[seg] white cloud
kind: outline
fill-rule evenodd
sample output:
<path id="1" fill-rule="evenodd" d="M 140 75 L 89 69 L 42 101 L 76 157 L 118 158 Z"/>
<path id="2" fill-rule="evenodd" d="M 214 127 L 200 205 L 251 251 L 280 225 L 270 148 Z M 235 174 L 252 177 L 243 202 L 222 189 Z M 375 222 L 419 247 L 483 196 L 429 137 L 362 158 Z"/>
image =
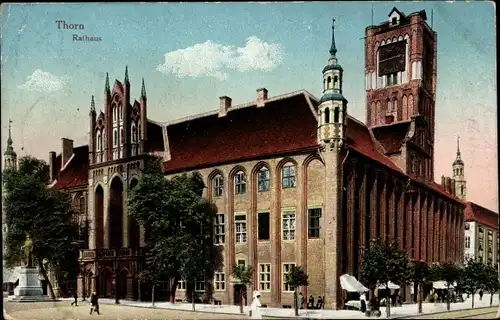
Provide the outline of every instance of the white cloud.
<path id="1" fill-rule="evenodd" d="M 54 92 L 61 90 L 65 87 L 68 82 L 70 78 L 69 76 L 63 76 L 59 77 L 49 72 L 45 72 L 37 68 L 32 75 L 27 76 L 25 83 L 17 86 L 19 88 L 28 91 L 33 91 L 49 93 Z"/>
<path id="2" fill-rule="evenodd" d="M 248 38 L 244 47 L 239 47 L 215 43 L 209 40 L 203 43 L 196 44 L 190 47 L 166 53 L 165 56 L 165 63 L 158 66 L 157 70 L 165 74 L 172 74 L 180 78 L 185 77 L 192 77 L 209 76 L 214 77 L 220 80 L 224 80 L 228 78 L 227 70 L 247 71 L 252 70 L 261 70 L 268 71 L 273 69 L 282 62 L 282 53 L 280 44 L 267 43 L 256 37 L 253 36 Z"/>

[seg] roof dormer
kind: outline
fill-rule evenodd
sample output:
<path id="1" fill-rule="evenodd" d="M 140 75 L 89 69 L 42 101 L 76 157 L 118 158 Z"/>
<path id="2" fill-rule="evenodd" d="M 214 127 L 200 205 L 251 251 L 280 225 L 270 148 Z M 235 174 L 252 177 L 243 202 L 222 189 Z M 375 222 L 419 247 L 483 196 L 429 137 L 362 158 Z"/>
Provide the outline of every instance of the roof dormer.
<path id="1" fill-rule="evenodd" d="M 401 17 L 405 15 L 403 14 L 395 7 L 394 7 L 389 14 L 389 19 L 388 21 L 390 26 L 396 26 L 400 24 L 401 18 Z"/>

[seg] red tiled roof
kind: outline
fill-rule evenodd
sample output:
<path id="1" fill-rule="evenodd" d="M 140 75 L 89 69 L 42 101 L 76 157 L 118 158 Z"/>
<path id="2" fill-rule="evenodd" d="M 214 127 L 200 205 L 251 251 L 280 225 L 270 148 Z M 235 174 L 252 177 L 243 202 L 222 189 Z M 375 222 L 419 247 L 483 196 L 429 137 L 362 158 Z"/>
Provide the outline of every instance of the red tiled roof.
<path id="1" fill-rule="evenodd" d="M 73 149 L 73 157 L 62 171 L 60 171 L 61 167 L 61 155 L 57 156 L 56 160 L 57 168 L 57 179 L 56 184 L 52 187 L 57 190 L 68 189 L 79 187 L 85 187 L 88 183 L 88 145 L 83 145 L 85 146 L 80 146 Z"/>
<path id="2" fill-rule="evenodd" d="M 472 202 L 467 202 L 465 212 L 465 221 L 475 221 L 493 229 L 499 231 L 499 214 L 492 211 Z"/>
<path id="3" fill-rule="evenodd" d="M 410 126 L 410 122 L 403 122 L 385 126 L 380 126 L 372 129 L 373 134 L 375 137 L 384 148 L 386 154 L 394 153 L 400 151 L 402 145 Z"/>
<path id="4" fill-rule="evenodd" d="M 264 107 L 251 106 L 232 110 L 230 109 L 226 116 L 218 118 L 218 113 L 167 126 L 168 143 L 171 159 L 165 162 L 165 168 L 167 172 L 172 172 L 210 166 L 217 164 L 233 162 L 265 156 L 290 153 L 317 147 L 317 122 L 303 93 L 281 99 L 267 102 Z"/>

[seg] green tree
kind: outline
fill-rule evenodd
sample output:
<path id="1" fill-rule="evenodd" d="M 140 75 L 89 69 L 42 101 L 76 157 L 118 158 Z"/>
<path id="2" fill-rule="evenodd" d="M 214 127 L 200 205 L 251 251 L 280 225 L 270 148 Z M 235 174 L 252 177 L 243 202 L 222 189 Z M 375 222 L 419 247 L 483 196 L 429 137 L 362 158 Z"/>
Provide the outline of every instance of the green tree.
<path id="1" fill-rule="evenodd" d="M 389 281 L 399 284 L 407 283 L 408 279 L 408 274 L 410 274 L 408 254 L 398 248 L 398 243 L 394 241 L 388 244 L 383 242 L 379 239 L 371 239 L 369 246 L 365 250 L 363 257 L 362 265 L 360 275 L 360 280 L 370 288 L 370 297 L 378 282 L 386 288 Z M 387 316 L 390 317 L 390 299 L 386 299 L 387 312 Z"/>
<path id="2" fill-rule="evenodd" d="M 32 241 L 32 254 L 41 274 L 48 283 L 50 296 L 55 299 L 52 283 L 49 281 L 46 266 L 49 266 L 56 275 L 65 275 L 78 272 L 78 256 L 81 245 L 78 225 L 73 219 L 74 214 L 69 194 L 51 189 L 46 186 L 48 166 L 45 162 L 26 155 L 19 160 L 19 171 L 4 171 L 3 175 L 6 191 L 5 205 L 6 219 L 8 230 L 6 241 L 7 252 L 4 259 L 8 267 L 13 267 L 19 264 L 23 259 L 22 247 L 29 233 Z"/>
<path id="3" fill-rule="evenodd" d="M 423 289 L 423 284 L 430 282 L 431 275 L 428 264 L 423 261 L 417 261 L 410 263 L 411 269 L 410 276 L 410 280 L 418 285 L 418 313 L 422 313 Z"/>
<path id="4" fill-rule="evenodd" d="M 240 313 L 243 313 L 243 292 L 247 290 L 248 286 L 250 286 L 252 282 L 253 269 L 250 266 L 246 267 L 242 265 L 235 265 L 232 274 L 235 279 L 237 284 L 241 284 L 242 286 L 241 285 L 238 295 L 239 293 L 240 307 Z"/>
<path id="5" fill-rule="evenodd" d="M 500 283 L 498 277 L 498 269 L 492 265 L 485 265 L 484 276 L 481 280 L 481 288 L 490 293 L 490 307 L 492 304 L 493 300 L 493 296 L 500 288 Z"/>
<path id="6" fill-rule="evenodd" d="M 142 172 L 140 180 L 131 192 L 129 200 L 129 213 L 148 230 L 149 237 L 156 241 L 150 243 L 150 248 L 144 269 L 155 270 L 159 267 L 152 264 L 162 265 L 161 270 L 158 275 L 171 283 L 170 292 L 170 302 L 175 302 L 175 291 L 179 280 L 186 277 L 192 280 L 200 277 L 207 270 L 213 270 L 220 267 L 221 255 L 213 243 L 213 223 L 217 210 L 215 206 L 202 197 L 204 186 L 201 176 L 197 173 L 177 175 L 170 179 L 164 177 L 161 159 L 149 162 Z"/>
<path id="7" fill-rule="evenodd" d="M 441 280 L 445 281 L 447 288 L 446 292 L 447 310 L 450 311 L 450 286 L 455 282 L 459 281 L 461 274 L 463 271 L 459 266 L 452 262 L 446 262 L 442 264 L 437 263 L 432 266 L 430 271 L 434 280 Z M 463 286 L 459 283 L 456 284 L 460 287 Z"/>
<path id="8" fill-rule="evenodd" d="M 294 291 L 294 300 L 295 316 L 298 316 L 298 311 L 297 292 L 300 286 L 307 286 L 308 284 L 308 276 L 304 269 L 302 267 L 298 266 L 294 266 L 292 265 L 289 272 L 286 277 L 286 282 Z"/>

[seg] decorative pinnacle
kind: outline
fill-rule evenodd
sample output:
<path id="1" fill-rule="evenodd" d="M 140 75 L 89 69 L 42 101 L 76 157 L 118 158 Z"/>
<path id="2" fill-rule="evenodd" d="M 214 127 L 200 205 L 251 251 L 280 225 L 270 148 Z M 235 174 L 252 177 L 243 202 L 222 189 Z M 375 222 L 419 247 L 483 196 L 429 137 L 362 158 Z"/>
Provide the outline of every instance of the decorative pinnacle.
<path id="1" fill-rule="evenodd" d="M 336 53 L 337 51 L 335 43 L 334 28 L 334 24 L 335 20 L 333 17 L 332 22 L 332 42 L 331 47 L 329 52 L 330 52 L 332 58 L 336 58 Z"/>
<path id="2" fill-rule="evenodd" d="M 108 73 L 106 73 L 106 79 L 105 88 L 105 92 L 110 92 L 109 77 Z"/>
<path id="3" fill-rule="evenodd" d="M 124 82 L 126 83 L 129 82 L 128 70 L 128 66 L 126 66 L 125 74 L 125 78 Z"/>
<path id="4" fill-rule="evenodd" d="M 142 82 L 141 95 L 142 97 L 146 97 L 146 91 L 144 82 L 144 78 L 142 78 Z"/>
<path id="5" fill-rule="evenodd" d="M 12 141 L 13 143 L 11 136 L 11 124 L 13 121 L 9 119 L 9 134 L 7 142 L 8 144 L 8 148 L 9 146 L 11 147 L 12 145 Z"/>
<path id="6" fill-rule="evenodd" d="M 457 138 L 457 160 L 461 158 L 461 155 L 459 145 L 459 135 Z"/>
<path id="7" fill-rule="evenodd" d="M 14 151 L 12 144 L 13 142 L 11 136 L 11 123 L 14 122 L 9 119 L 9 135 L 7 141 L 7 147 L 5 152 L 4 155 L 9 156 L 16 156 L 16 154 Z"/>
<path id="8" fill-rule="evenodd" d="M 91 105 L 91 112 L 95 112 L 95 106 L 94 97 L 92 94 Z"/>

